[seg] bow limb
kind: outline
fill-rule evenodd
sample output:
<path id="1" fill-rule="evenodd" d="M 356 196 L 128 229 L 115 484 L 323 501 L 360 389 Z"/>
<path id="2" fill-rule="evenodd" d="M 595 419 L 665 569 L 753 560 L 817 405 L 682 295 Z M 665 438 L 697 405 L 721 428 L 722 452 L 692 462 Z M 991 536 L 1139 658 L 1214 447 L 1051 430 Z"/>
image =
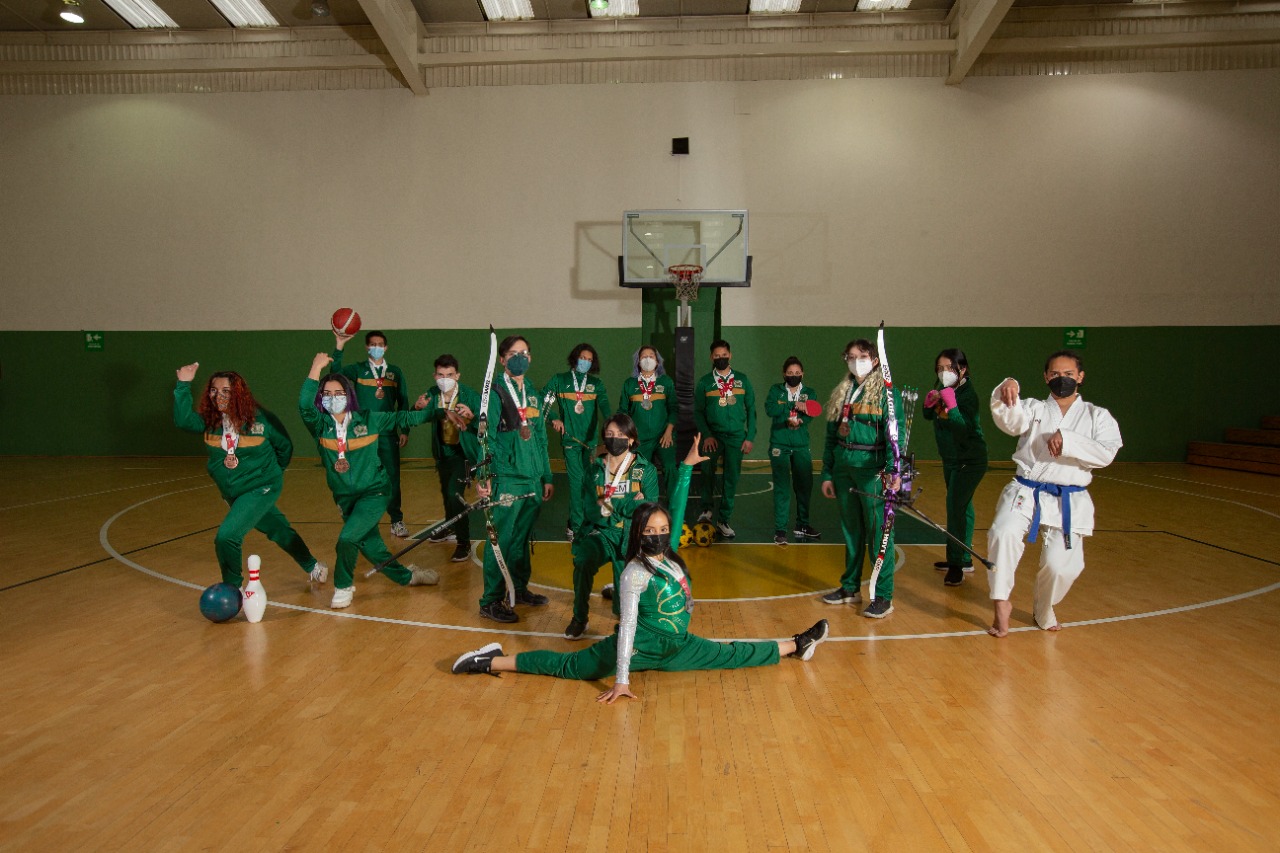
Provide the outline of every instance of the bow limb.
<path id="1" fill-rule="evenodd" d="M 498 343 L 495 330 L 491 324 L 490 329 L 490 349 L 488 363 L 484 376 L 479 413 L 477 419 L 477 437 L 479 442 L 481 458 L 489 460 L 483 472 L 477 472 L 477 479 L 488 480 L 492 489 L 493 484 L 489 429 L 489 412 L 495 369 L 497 365 Z M 506 599 L 509 607 L 515 607 L 515 590 L 511 575 L 500 546 L 498 534 L 492 512 L 492 500 L 484 506 L 484 517 L 487 537 L 496 563 L 506 585 Z"/>

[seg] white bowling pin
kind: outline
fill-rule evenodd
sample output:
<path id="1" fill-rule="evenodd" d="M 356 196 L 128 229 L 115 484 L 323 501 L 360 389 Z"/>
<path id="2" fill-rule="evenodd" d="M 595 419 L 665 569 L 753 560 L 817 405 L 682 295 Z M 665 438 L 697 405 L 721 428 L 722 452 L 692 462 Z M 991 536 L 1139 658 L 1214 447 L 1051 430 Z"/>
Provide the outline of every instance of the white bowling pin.
<path id="1" fill-rule="evenodd" d="M 249 555 L 247 562 L 249 580 L 243 590 L 243 612 L 250 623 L 261 622 L 267 606 L 267 596 L 259 576 L 261 561 L 259 555 Z"/>

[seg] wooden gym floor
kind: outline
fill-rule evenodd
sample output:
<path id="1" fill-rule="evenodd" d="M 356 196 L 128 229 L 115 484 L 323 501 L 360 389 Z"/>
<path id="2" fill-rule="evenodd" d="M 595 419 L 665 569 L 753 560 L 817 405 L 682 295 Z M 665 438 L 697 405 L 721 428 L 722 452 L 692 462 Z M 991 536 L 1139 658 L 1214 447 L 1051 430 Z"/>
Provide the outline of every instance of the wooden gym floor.
<path id="1" fill-rule="evenodd" d="M 1057 613 L 1067 626 L 1057 635 L 1028 628 L 1035 552 L 1030 545 L 1014 595 L 1014 633 L 1000 642 L 981 633 L 991 617 L 982 574 L 951 590 L 931 567 L 940 546 L 904 546 L 894 614 L 880 623 L 816 601 L 837 579 L 843 553 L 831 528 L 821 546 L 719 545 L 689 553 L 695 575 L 695 632 L 718 639 L 787 636 L 826 616 L 833 634 L 811 662 L 732 672 L 637 674 L 632 683 L 641 700 L 609 707 L 593 701 L 603 686 L 523 675 L 452 677 L 447 669 L 459 653 L 497 639 L 509 651 L 580 648 L 557 637 L 569 617 L 568 547 L 544 542 L 535 553 L 535 581 L 550 587 L 551 604 L 504 632 L 477 618 L 478 567 L 447 562 L 451 547 L 423 544 L 413 560 L 441 569 L 440 587 L 407 589 L 359 576 L 354 607 L 339 617 L 326 609 L 333 587 L 310 589 L 303 574 L 257 533 L 245 548 L 261 555 L 272 606 L 262 624 L 208 624 L 197 611 L 198 589 L 218 579 L 211 538 L 224 510 L 198 459 L 3 459 L 0 475 L 11 486 L 0 508 L 0 645 L 5 650 L 0 705 L 0 848 L 7 850 L 830 850 L 1276 850 L 1280 837 L 1280 478 L 1176 465 L 1114 465 L 1094 482 L 1100 530 L 1087 544 L 1087 569 Z M 321 558 L 331 563 L 338 518 L 314 460 L 296 460 L 280 505 Z M 405 505 L 414 523 L 440 514 L 433 471 L 405 475 Z M 990 473 L 976 499 L 981 528 L 1009 472 Z M 938 468 L 927 467 L 922 509 L 943 517 Z M 612 628 L 606 605 L 595 601 L 591 632 Z"/>

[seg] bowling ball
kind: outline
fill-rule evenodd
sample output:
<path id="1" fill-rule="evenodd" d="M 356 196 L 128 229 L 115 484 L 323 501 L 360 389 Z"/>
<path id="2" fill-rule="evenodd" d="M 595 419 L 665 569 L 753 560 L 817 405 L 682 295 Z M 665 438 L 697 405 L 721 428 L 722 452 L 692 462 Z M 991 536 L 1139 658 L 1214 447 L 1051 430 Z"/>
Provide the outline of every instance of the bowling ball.
<path id="1" fill-rule="evenodd" d="M 681 534 L 679 541 L 681 548 L 686 548 L 694 543 L 694 533 L 688 524 L 683 524 Z"/>
<path id="2" fill-rule="evenodd" d="M 202 593 L 199 606 L 202 615 L 212 622 L 219 623 L 227 621 L 233 618 L 240 612 L 242 605 L 242 594 L 240 589 L 233 585 L 225 583 L 217 583 L 206 588 Z"/>
<path id="3" fill-rule="evenodd" d="M 708 547 L 715 541 L 716 535 L 716 529 L 710 522 L 699 522 L 694 526 L 693 531 L 694 541 L 697 546 L 702 547 Z"/>

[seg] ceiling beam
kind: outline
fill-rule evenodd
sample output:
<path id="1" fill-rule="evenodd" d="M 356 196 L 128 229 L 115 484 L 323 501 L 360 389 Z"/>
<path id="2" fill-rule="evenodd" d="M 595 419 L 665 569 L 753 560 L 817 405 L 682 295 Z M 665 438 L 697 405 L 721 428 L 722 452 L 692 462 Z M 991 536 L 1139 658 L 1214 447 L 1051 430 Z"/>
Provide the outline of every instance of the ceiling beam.
<path id="1" fill-rule="evenodd" d="M 949 85 L 957 85 L 964 79 L 1013 4 L 1013 0 L 958 0 L 955 8 L 959 10 L 954 21 L 953 31 L 957 46 L 950 73 L 945 81 Z"/>
<path id="2" fill-rule="evenodd" d="M 231 58 L 173 58 L 105 60 L 34 60 L 0 61 L 0 74 L 8 75 L 138 74 L 224 72 L 374 70 L 390 71 L 388 59 L 385 55 L 317 55 L 312 56 L 237 57 Z"/>
<path id="3" fill-rule="evenodd" d="M 426 95 L 429 91 L 422 74 L 420 64 L 419 45 L 425 33 L 425 28 L 410 0 L 357 0 L 360 6 L 385 46 L 409 89 L 416 95 Z"/>
<path id="4" fill-rule="evenodd" d="M 1089 51 L 1193 47 L 1242 46 L 1265 44 L 1280 44 L 1280 28 L 1261 28 L 1232 30 L 1162 33 L 1005 38 L 990 40 L 985 52 L 992 54 L 1032 54 Z"/>

